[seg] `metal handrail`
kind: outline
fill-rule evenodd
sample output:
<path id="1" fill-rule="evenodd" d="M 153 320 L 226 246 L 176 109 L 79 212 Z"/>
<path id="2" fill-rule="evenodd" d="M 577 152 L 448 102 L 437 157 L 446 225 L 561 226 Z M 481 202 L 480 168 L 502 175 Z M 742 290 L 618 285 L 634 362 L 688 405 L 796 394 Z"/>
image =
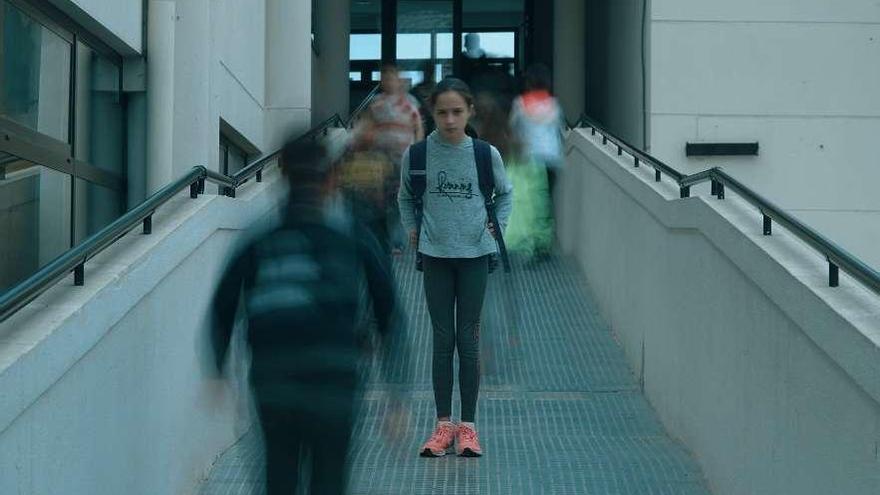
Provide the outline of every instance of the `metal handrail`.
<path id="1" fill-rule="evenodd" d="M 281 152 L 278 150 L 252 163 L 231 177 L 207 169 L 203 166 L 196 166 L 180 178 L 156 192 L 143 202 L 79 244 L 64 253 L 26 279 L 0 295 L 0 322 L 5 321 L 13 314 L 32 301 L 61 278 L 73 270 L 75 286 L 84 286 L 84 266 L 87 261 L 93 258 L 126 234 L 137 225 L 143 223 L 143 234 L 152 234 L 152 217 L 155 211 L 174 197 L 181 191 L 189 186 L 191 198 L 197 198 L 199 194 L 204 192 L 204 185 L 206 180 L 224 187 L 226 195 L 234 197 L 236 189 L 254 175 L 260 182 L 262 170 Z M 327 130 L 334 125 L 342 127 L 345 123 L 337 114 L 311 129 L 297 139 L 315 138 L 321 133 L 326 134 Z"/>
<path id="2" fill-rule="evenodd" d="M 825 257 L 829 265 L 829 287 L 839 287 L 839 269 L 843 270 L 876 294 L 880 295 L 880 273 L 846 250 L 799 220 L 753 190 L 717 167 L 689 175 L 683 174 L 664 164 L 660 161 L 610 133 L 586 115 L 582 115 L 575 127 L 581 128 L 590 127 L 594 136 L 598 132 L 603 136 L 603 145 L 610 141 L 618 147 L 618 155 L 622 155 L 624 150 L 635 159 L 635 167 L 641 161 L 655 167 L 655 180 L 659 182 L 661 172 L 671 177 L 679 186 L 682 198 L 690 197 L 690 187 L 705 182 L 711 182 L 712 195 L 724 200 L 726 187 L 733 190 L 749 203 L 757 208 L 763 214 L 763 234 L 767 236 L 772 235 L 772 222 L 776 221 L 794 235 Z"/>
<path id="3" fill-rule="evenodd" d="M 375 96 L 381 91 L 381 85 L 377 83 L 373 88 L 355 109 L 351 114 L 349 118 L 345 123 L 345 128 L 351 128 L 356 121 L 372 101 Z"/>
<path id="4" fill-rule="evenodd" d="M 238 187 L 255 176 L 258 183 L 262 180 L 262 169 L 282 153 L 280 149 L 274 152 L 259 158 L 236 173 L 232 177 L 228 177 L 230 183 L 222 183 L 225 187 L 222 193 L 231 197 L 235 197 L 235 192 Z M 326 135 L 329 128 L 335 126 L 341 128 L 346 128 L 346 122 L 337 114 L 334 115 L 311 129 L 297 139 L 301 140 L 306 139 L 315 138 L 320 134 Z M 222 180 L 223 174 L 216 174 L 214 181 L 217 182 Z M 209 174 L 214 173 L 209 170 Z"/>
<path id="5" fill-rule="evenodd" d="M 611 133 L 585 114 L 582 114 L 576 126 L 580 128 L 590 127 L 593 135 L 599 132 L 603 136 L 603 145 L 610 141 L 618 147 L 618 155 L 625 151 L 634 158 L 634 166 L 638 167 L 641 162 L 649 165 L 655 169 L 655 180 L 659 182 L 661 173 L 668 175 L 679 183 L 687 176 L 675 170 L 675 169 Z"/>

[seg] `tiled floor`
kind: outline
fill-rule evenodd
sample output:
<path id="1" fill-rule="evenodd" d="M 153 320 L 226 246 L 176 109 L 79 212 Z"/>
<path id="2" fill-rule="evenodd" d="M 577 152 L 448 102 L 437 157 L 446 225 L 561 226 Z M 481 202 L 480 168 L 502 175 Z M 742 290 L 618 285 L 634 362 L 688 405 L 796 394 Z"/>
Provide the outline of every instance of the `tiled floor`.
<path id="1" fill-rule="evenodd" d="M 585 281 L 570 263 L 557 257 L 537 263 L 516 262 L 513 274 L 492 274 L 482 330 L 483 374 L 477 423 L 486 456 L 478 459 L 448 457 L 437 459 L 419 458 L 416 451 L 433 426 L 434 410 L 430 381 L 430 326 L 424 302 L 420 275 L 412 269 L 411 255 L 397 261 L 396 270 L 401 296 L 409 316 L 410 363 L 395 370 L 398 379 L 408 385 L 412 429 L 402 437 L 390 442 L 381 432 L 387 404 L 383 390 L 389 388 L 372 374 L 368 382 L 351 453 L 350 494 L 709 494 L 698 466 L 681 445 L 668 437 L 641 393 L 619 347 L 586 294 Z M 206 495 L 263 493 L 260 436 L 256 428 L 221 457 L 201 491 Z"/>

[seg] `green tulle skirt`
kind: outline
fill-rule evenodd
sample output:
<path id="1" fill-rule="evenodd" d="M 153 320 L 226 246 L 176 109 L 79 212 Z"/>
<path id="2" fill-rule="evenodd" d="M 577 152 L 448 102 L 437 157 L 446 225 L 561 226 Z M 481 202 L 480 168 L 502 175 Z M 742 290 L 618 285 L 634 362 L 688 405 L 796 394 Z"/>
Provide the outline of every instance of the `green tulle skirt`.
<path id="1" fill-rule="evenodd" d="M 529 257 L 549 253 L 552 246 L 554 228 L 546 167 L 539 163 L 520 158 L 509 161 L 506 170 L 508 176 L 513 185 L 513 206 L 507 228 L 504 234 L 504 240 L 509 251 Z"/>

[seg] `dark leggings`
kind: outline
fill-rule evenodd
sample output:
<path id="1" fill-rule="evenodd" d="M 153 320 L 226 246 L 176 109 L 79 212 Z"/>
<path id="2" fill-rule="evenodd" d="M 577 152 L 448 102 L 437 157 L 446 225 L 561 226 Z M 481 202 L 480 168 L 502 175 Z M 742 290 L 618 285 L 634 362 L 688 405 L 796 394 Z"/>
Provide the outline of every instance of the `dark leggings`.
<path id="1" fill-rule="evenodd" d="M 488 258 L 484 256 L 477 258 L 437 258 L 423 256 L 424 284 L 427 304 L 433 327 L 433 360 L 432 377 L 438 418 L 451 417 L 453 380 L 453 357 L 457 347 L 459 359 L 459 385 L 461 397 L 461 421 L 474 422 L 480 379 L 479 340 L 480 318 L 488 277 Z"/>

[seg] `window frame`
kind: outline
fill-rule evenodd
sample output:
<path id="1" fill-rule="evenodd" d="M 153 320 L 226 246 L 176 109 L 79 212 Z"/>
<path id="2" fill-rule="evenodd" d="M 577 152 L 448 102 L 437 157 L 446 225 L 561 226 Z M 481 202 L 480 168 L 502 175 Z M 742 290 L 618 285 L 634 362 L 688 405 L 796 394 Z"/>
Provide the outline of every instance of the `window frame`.
<path id="1" fill-rule="evenodd" d="M 75 158 L 74 152 L 76 140 L 76 103 L 75 99 L 77 88 L 76 76 L 78 43 L 81 43 L 107 59 L 119 68 L 119 82 L 121 105 L 126 106 L 125 94 L 122 90 L 123 74 L 123 58 L 98 39 L 75 24 L 54 7 L 41 0 L 0 0 L 18 9 L 69 43 L 70 55 L 70 84 L 68 88 L 69 119 L 68 124 L 68 142 L 62 141 L 24 126 L 4 116 L 0 116 L 0 151 L 8 152 L 39 165 L 112 189 L 125 193 L 127 188 L 125 177 L 102 169 L 87 161 Z M 2 49 L 3 31 L 2 21 L 5 9 L 0 9 L 0 85 L 5 75 L 2 70 L 4 53 Z M 52 14 L 60 17 L 54 19 Z"/>
<path id="2" fill-rule="evenodd" d="M 123 109 L 123 136 L 126 132 L 127 97 L 123 89 L 124 71 L 123 57 L 96 36 L 72 20 L 69 16 L 46 0 L 0 0 L 0 86 L 4 83 L 6 75 L 3 71 L 5 50 L 3 45 L 5 24 L 6 5 L 15 8 L 68 43 L 69 56 L 68 115 L 68 127 L 67 142 L 39 132 L 0 115 L 0 151 L 15 155 L 34 164 L 66 174 L 70 177 L 70 234 L 69 247 L 76 245 L 78 236 L 77 227 L 77 178 L 120 193 L 124 199 L 127 195 L 127 177 L 103 169 L 87 161 L 77 159 L 74 152 L 76 147 L 78 47 L 81 43 L 118 67 L 118 86 L 120 94 L 120 104 Z M 127 169 L 126 142 L 123 142 L 123 170 Z M 5 177 L 5 169 L 0 177 Z"/>

